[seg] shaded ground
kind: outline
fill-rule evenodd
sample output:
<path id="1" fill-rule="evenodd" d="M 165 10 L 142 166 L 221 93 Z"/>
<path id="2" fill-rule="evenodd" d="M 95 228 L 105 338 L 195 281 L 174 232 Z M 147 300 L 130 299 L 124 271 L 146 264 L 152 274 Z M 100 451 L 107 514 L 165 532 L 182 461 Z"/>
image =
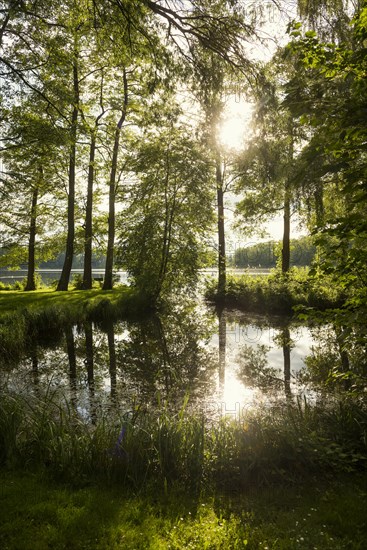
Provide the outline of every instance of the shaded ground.
<path id="1" fill-rule="evenodd" d="M 355 475 L 332 481 L 319 483 L 315 479 L 306 486 L 254 489 L 244 494 L 213 499 L 172 493 L 167 496 L 147 495 L 128 495 L 123 489 L 92 486 L 76 488 L 56 484 L 35 474 L 4 472 L 0 476 L 0 547 L 5 550 L 46 549 L 137 549 L 240 549 L 361 549 L 367 548 L 366 508 L 367 502 L 367 477 Z"/>

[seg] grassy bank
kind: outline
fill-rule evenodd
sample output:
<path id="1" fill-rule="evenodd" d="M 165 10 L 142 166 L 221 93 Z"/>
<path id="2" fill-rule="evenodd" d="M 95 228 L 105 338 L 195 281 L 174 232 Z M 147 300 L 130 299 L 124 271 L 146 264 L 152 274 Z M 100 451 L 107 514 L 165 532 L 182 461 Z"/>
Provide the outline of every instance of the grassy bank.
<path id="1" fill-rule="evenodd" d="M 303 402 L 255 412 L 235 421 L 204 422 L 200 417 L 165 409 L 154 413 L 141 410 L 119 419 L 110 412 L 90 424 L 69 405 L 61 405 L 56 395 L 25 397 L 6 393 L 0 405 L 0 547 L 11 550 L 79 548 L 114 549 L 208 549 L 227 550 L 245 549 L 364 550 L 367 545 L 365 510 L 367 505 L 366 442 L 367 417 L 366 404 L 355 398 L 312 407 Z"/>
<path id="2" fill-rule="evenodd" d="M 131 287 L 122 286 L 112 291 L 106 291 L 95 289 L 87 291 L 75 290 L 64 292 L 57 292 L 50 289 L 31 292 L 17 291 L 0 291 L 0 356 L 16 358 L 29 345 L 29 341 L 40 335 L 51 335 L 58 332 L 67 324 L 75 324 L 87 320 L 97 321 L 114 320 L 122 317 L 138 315 L 151 309 L 145 298 L 137 294 Z"/>
<path id="3" fill-rule="evenodd" d="M 138 298 L 131 287 L 125 286 L 120 286 L 116 290 L 108 291 L 104 291 L 100 289 L 86 290 L 71 290 L 67 292 L 57 292 L 50 288 L 38 290 L 30 292 L 18 291 L 0 291 L 0 315 L 6 315 L 28 311 L 29 314 L 36 314 L 44 310 L 50 309 L 65 308 L 69 315 L 77 316 L 86 312 L 91 312 L 99 307 L 102 301 L 109 302 L 110 306 L 116 309 L 121 309 L 131 307 L 131 301 Z"/>
<path id="4" fill-rule="evenodd" d="M 198 495 L 173 491 L 167 495 L 146 492 L 139 495 L 97 485 L 74 487 L 55 483 L 37 474 L 26 474 L 19 472 L 0 471 L 0 545 L 4 550 L 55 549 L 87 549 L 182 550 L 186 549 L 237 550 L 284 549 L 361 550 L 367 547 L 367 534 L 365 517 L 366 501 L 366 476 L 349 475 L 330 482 L 314 480 L 306 485 L 279 488 L 255 489 L 234 497 Z"/>
<path id="5" fill-rule="evenodd" d="M 316 309 L 321 311 L 331 308 L 339 307 L 345 299 L 340 288 L 336 288 L 327 278 L 320 279 L 310 276 L 308 269 L 292 268 L 290 272 L 285 275 L 275 270 L 269 275 L 254 276 L 250 275 L 228 276 L 226 292 L 224 299 L 225 304 L 230 307 L 237 307 L 249 311 L 262 313 L 285 314 L 291 314 L 296 306 L 302 306 Z M 218 296 L 216 288 L 216 281 L 212 281 L 207 285 L 206 298 L 210 301 L 217 303 L 223 302 L 223 297 Z"/>

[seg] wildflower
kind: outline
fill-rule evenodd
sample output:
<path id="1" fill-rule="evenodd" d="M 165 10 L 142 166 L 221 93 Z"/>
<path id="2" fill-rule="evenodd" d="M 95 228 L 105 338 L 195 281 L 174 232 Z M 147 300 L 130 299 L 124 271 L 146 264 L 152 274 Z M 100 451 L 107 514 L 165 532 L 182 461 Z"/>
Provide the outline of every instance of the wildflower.
<path id="1" fill-rule="evenodd" d="M 125 426 L 122 426 L 122 428 L 119 434 L 118 439 L 115 445 L 113 450 L 110 450 L 110 454 L 122 458 L 120 457 L 125 457 L 128 455 L 127 454 L 125 450 L 121 448 L 121 445 L 126 432 L 126 430 Z"/>

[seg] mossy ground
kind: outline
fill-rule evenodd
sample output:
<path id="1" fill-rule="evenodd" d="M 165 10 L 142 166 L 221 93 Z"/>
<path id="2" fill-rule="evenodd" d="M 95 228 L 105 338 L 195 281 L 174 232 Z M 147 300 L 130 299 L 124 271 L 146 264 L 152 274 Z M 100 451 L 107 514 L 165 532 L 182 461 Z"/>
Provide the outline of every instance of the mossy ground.
<path id="1" fill-rule="evenodd" d="M 0 545 L 3 550 L 84 549 L 125 549 L 129 550 L 198 549 L 280 549 L 361 550 L 367 548 L 367 535 L 365 511 L 367 503 L 366 478 L 355 474 L 330 482 L 314 480 L 306 486 L 254 488 L 242 494 L 211 497 L 178 493 L 133 495 L 116 488 L 95 485 L 77 488 L 55 483 L 36 474 L 1 471 L 0 476 Z"/>

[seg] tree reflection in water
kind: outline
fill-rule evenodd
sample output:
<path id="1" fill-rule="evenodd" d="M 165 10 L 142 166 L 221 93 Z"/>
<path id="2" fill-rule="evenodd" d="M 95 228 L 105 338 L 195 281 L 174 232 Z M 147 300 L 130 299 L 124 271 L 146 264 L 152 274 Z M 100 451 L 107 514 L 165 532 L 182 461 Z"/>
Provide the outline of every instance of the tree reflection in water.
<path id="1" fill-rule="evenodd" d="M 64 332 L 68 359 L 69 365 L 69 380 L 70 386 L 71 402 L 75 411 L 77 407 L 77 366 L 75 348 L 75 344 L 73 330 L 72 326 L 68 325 L 65 328 Z"/>
<path id="2" fill-rule="evenodd" d="M 263 320 L 262 330 L 267 331 L 271 329 L 273 333 L 271 345 L 267 345 L 258 343 L 256 346 L 245 344 L 241 347 L 238 356 L 238 376 L 246 386 L 254 388 L 259 388 L 264 394 L 284 391 L 285 397 L 290 398 L 292 394 L 291 389 L 291 351 L 294 346 L 291 336 L 291 330 L 289 322 L 285 319 L 275 319 L 271 321 Z M 279 350 L 282 349 L 283 369 L 281 369 L 269 361 L 269 352 L 275 345 Z"/>
<path id="3" fill-rule="evenodd" d="M 227 400 L 230 409 L 230 399 L 245 403 L 256 402 L 254 391 L 268 395 L 270 391 L 290 397 L 295 385 L 291 363 L 294 359 L 292 348 L 296 334 L 294 327 L 282 322 L 247 315 L 222 309 L 216 311 L 186 303 L 166 310 L 164 314 L 147 317 L 138 321 L 105 321 L 98 324 L 86 321 L 77 326 L 65 326 L 58 337 L 48 344 L 43 336 L 42 342 L 34 341 L 28 356 L 9 372 L 9 381 L 20 380 L 25 371 L 28 375 L 26 392 L 37 388 L 41 396 L 51 388 L 70 401 L 73 409 L 95 422 L 99 410 L 115 409 L 124 412 L 167 406 L 173 414 L 185 406 L 195 409 L 210 409 L 210 401 L 216 409 L 219 402 Z"/>
<path id="4" fill-rule="evenodd" d="M 24 391 L 33 391 L 37 386 L 44 396 L 51 390 L 53 395 L 60 394 L 60 398 L 68 400 L 75 411 L 95 421 L 99 409 L 114 407 L 123 412 L 144 407 L 168 406 L 177 412 L 188 401 L 189 406 L 194 407 L 209 393 L 213 391 L 218 363 L 214 353 L 206 345 L 215 327 L 215 317 L 211 311 L 185 304 L 178 308 L 170 310 L 159 316 L 150 316 L 139 321 L 104 322 L 96 324 L 86 320 L 77 326 L 66 325 L 57 337 L 48 344 L 44 334 L 41 342 L 34 341 L 33 346 L 28 355 L 14 367 L 7 380 L 21 379 L 20 372 L 26 372 L 28 376 Z"/>
<path id="5" fill-rule="evenodd" d="M 226 338 L 227 328 L 226 313 L 225 308 L 221 307 L 217 309 L 218 320 L 219 342 L 219 388 L 220 392 L 223 392 L 225 384 L 225 379 L 226 357 Z"/>

